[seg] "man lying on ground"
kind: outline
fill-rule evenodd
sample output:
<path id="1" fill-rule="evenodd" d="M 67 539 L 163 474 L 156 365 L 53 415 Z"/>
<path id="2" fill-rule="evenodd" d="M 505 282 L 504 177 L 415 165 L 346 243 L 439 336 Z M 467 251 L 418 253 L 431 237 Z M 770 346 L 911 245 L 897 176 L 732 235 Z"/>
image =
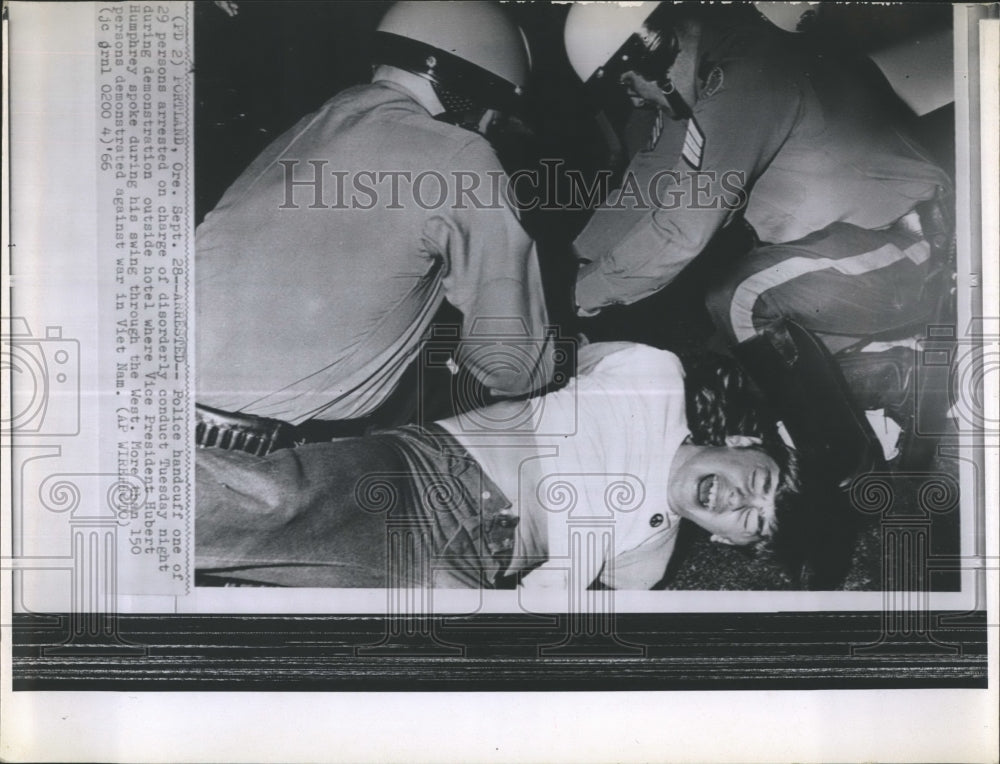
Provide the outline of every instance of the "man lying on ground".
<path id="1" fill-rule="evenodd" d="M 519 581 L 522 586 L 650 588 L 662 579 L 676 541 L 680 520 L 687 518 L 708 531 L 716 542 L 738 545 L 766 545 L 773 540 L 784 516 L 792 512 L 800 489 L 795 453 L 779 440 L 729 434 L 747 423 L 727 412 L 724 395 L 686 388 L 681 360 L 669 352 L 631 343 L 594 343 L 579 350 L 577 376 L 560 390 L 525 401 L 505 401 L 439 422 L 400 427 L 365 436 L 278 450 L 264 457 L 213 448 L 200 449 L 197 456 L 196 564 L 201 573 L 277 585 L 339 587 L 414 585 L 490 588 Z"/>

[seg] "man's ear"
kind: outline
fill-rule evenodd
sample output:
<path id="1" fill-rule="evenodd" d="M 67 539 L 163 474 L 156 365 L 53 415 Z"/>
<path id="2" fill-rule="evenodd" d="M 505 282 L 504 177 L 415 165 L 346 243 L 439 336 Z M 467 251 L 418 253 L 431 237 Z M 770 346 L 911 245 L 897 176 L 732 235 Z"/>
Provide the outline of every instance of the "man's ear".
<path id="1" fill-rule="evenodd" d="M 728 447 L 741 448 L 761 444 L 763 441 L 759 438 L 751 436 L 739 435 L 726 436 L 725 442 Z"/>

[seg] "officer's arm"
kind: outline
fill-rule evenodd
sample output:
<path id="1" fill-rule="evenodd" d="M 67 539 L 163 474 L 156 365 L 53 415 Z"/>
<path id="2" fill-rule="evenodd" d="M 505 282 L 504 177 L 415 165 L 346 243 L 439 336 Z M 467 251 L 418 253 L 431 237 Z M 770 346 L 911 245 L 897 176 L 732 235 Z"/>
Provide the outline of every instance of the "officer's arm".
<path id="1" fill-rule="evenodd" d="M 483 182 L 478 197 L 487 205 L 477 208 L 466 198 L 465 207 L 442 210 L 428 225 L 428 234 L 437 244 L 446 264 L 443 282 L 446 298 L 463 313 L 463 332 L 457 360 L 494 394 L 502 397 L 519 395 L 539 389 L 549 382 L 553 372 L 552 341 L 545 336 L 548 319 L 535 245 L 504 200 L 490 197 L 490 180 L 484 175 L 487 170 L 500 171 L 499 163 L 488 149 L 472 147 L 474 152 L 462 166 L 482 168 Z"/>
<path id="2" fill-rule="evenodd" d="M 668 160 L 671 171 L 661 173 L 654 191 L 645 200 L 652 208 L 604 252 L 590 253 L 593 262 L 585 264 L 577 276 L 576 300 L 582 314 L 591 314 L 610 304 L 629 304 L 652 294 L 670 283 L 705 247 L 716 233 L 746 201 L 747 190 L 773 159 L 798 119 L 802 96 L 795 77 L 775 64 L 740 61 L 728 64 L 717 90 L 700 98 L 688 123 L 681 157 Z M 614 209 L 602 209 L 590 223 L 599 224 L 600 217 L 616 214 Z M 635 160 L 649 163 L 648 154 Z"/>

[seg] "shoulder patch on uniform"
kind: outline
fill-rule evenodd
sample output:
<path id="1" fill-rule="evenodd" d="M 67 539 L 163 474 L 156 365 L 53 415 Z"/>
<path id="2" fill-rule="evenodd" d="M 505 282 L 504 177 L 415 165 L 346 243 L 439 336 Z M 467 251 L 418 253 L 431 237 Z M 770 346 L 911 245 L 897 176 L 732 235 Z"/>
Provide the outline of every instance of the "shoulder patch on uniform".
<path id="1" fill-rule="evenodd" d="M 691 117 L 689 120 L 682 151 L 682 157 L 689 166 L 696 170 L 700 170 L 701 166 L 705 139 L 703 134 L 695 118 Z"/>
<path id="2" fill-rule="evenodd" d="M 705 80 L 705 84 L 702 90 L 701 97 L 706 98 L 712 96 L 722 88 L 724 80 L 724 73 L 721 66 L 715 66 L 709 73 Z"/>

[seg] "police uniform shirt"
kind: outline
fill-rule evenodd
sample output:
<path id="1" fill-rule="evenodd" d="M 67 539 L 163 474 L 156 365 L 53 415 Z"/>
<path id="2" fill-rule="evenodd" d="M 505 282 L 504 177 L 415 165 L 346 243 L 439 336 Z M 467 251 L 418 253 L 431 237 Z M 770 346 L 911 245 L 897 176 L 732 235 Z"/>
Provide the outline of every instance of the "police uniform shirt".
<path id="1" fill-rule="evenodd" d="M 503 197 L 489 194 L 490 183 L 505 176 L 491 147 L 480 135 L 433 119 L 404 89 L 388 82 L 345 90 L 278 138 L 237 180 L 199 228 L 196 241 L 197 383 L 199 403 L 299 423 L 313 417 L 338 420 L 363 417 L 389 395 L 418 351 L 418 343 L 444 298 L 464 313 L 463 337 L 475 332 L 522 332 L 534 356 L 516 368 L 485 365 L 474 343 L 461 346 L 458 360 L 499 395 L 517 395 L 545 383 L 551 375 L 550 351 L 541 351 L 547 317 L 534 245 Z M 464 173 L 465 183 L 479 182 L 477 197 L 490 203 L 480 210 L 469 198 L 458 198 L 457 176 Z"/>
<path id="2" fill-rule="evenodd" d="M 889 122 L 885 106 L 863 78 L 851 77 L 837 62 L 790 49 L 777 32 L 745 29 L 718 35 L 707 29 L 701 41 L 699 90 L 690 120 L 666 123 L 662 134 L 635 153 L 624 184 L 593 217 L 574 245 L 583 264 L 577 277 L 576 300 L 583 315 L 611 304 L 630 304 L 657 291 L 670 282 L 706 246 L 713 235 L 742 207 L 761 241 L 775 243 L 794 241 L 839 220 L 873 230 L 893 223 L 948 181 L 946 175 Z"/>

